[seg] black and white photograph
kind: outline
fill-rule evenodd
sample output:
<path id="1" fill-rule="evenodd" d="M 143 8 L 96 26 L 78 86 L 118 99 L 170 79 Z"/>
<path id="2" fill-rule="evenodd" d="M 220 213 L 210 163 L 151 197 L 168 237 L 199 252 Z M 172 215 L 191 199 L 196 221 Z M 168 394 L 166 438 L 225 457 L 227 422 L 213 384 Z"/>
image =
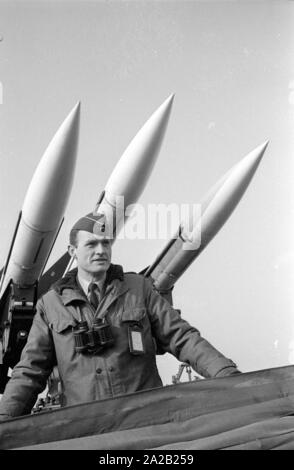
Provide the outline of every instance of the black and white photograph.
<path id="1" fill-rule="evenodd" d="M 131 468 L 161 464 L 195 465 L 198 450 L 294 450 L 294 0 L 0 0 L 0 434 L 0 450 L 65 450 L 96 451 L 96 463 Z"/>

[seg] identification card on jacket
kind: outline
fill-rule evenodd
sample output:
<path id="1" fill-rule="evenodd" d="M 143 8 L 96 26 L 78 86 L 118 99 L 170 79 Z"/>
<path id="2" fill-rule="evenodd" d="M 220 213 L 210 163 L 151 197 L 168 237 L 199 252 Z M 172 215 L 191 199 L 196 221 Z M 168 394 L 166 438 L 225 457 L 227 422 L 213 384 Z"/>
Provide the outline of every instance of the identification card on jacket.
<path id="1" fill-rule="evenodd" d="M 128 328 L 129 346 L 131 354 L 136 355 L 144 354 L 145 353 L 142 332 L 139 326 L 135 325 L 133 326 L 129 326 Z"/>

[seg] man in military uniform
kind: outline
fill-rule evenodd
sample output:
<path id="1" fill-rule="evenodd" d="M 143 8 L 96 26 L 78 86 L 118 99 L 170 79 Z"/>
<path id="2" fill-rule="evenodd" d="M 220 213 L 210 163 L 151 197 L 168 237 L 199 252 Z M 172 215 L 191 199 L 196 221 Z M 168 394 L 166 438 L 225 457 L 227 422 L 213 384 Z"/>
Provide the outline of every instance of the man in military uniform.
<path id="1" fill-rule="evenodd" d="M 149 279 L 134 273 L 124 273 L 122 267 L 111 263 L 111 239 L 101 215 L 87 214 L 74 225 L 70 233 L 69 254 L 76 259 L 77 267 L 60 280 L 39 301 L 30 333 L 20 361 L 15 367 L 0 404 L 0 420 L 30 413 L 39 393 L 43 392 L 52 369 L 57 365 L 62 387 L 63 405 L 72 405 L 84 402 L 114 397 L 119 395 L 162 386 L 162 382 L 156 366 L 156 353 L 170 352 L 181 361 L 190 364 L 196 372 L 205 377 L 218 377 L 238 373 L 236 366 L 231 360 L 225 357 L 200 335 L 199 331 L 182 318 L 178 312 L 154 288 Z"/>

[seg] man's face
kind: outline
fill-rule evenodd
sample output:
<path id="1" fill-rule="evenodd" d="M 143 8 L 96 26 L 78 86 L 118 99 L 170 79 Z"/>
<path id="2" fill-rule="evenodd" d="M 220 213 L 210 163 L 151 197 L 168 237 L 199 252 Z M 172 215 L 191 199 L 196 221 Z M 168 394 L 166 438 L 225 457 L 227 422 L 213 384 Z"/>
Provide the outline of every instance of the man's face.
<path id="1" fill-rule="evenodd" d="M 109 267 L 111 262 L 111 240 L 102 236 L 85 231 L 78 231 L 77 236 L 76 246 L 70 245 L 69 250 L 70 255 L 76 258 L 79 270 L 91 275 L 101 275 L 105 274 Z"/>

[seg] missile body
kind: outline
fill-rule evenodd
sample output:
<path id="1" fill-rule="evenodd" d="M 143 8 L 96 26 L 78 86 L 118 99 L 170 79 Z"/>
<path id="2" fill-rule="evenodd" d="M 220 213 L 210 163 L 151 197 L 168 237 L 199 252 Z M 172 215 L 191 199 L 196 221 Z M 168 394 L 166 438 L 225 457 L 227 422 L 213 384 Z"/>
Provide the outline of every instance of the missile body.
<path id="1" fill-rule="evenodd" d="M 103 193 L 95 208 L 95 213 L 100 213 L 105 215 L 106 219 L 113 227 L 114 237 L 120 231 L 126 218 L 126 210 L 129 205 L 136 203 L 144 189 L 149 178 L 160 150 L 167 126 L 172 106 L 174 95 L 170 95 L 162 104 L 151 116 L 130 143 L 113 170 L 108 180 Z"/>
<path id="2" fill-rule="evenodd" d="M 69 197 L 73 181 L 76 160 L 78 141 L 80 106 L 79 102 L 70 113 L 60 127 L 50 143 L 36 169 L 26 194 L 8 262 L 4 274 L 4 280 L 2 285 L 3 291 L 10 280 L 20 286 L 30 286 L 38 280 L 44 268 L 62 222 L 65 210 Z"/>
<path id="3" fill-rule="evenodd" d="M 191 227 L 191 220 L 183 222 L 175 235 L 143 275 L 152 277 L 155 287 L 162 292 L 169 291 L 178 279 L 205 248 L 228 219 L 242 197 L 248 186 L 260 162 L 268 144 L 268 141 L 255 149 L 245 157 L 222 177 L 210 190 L 200 202 L 200 213 L 198 219 L 194 223 L 192 231 L 188 231 L 187 226 Z"/>
<path id="4" fill-rule="evenodd" d="M 2 273 L 1 285 L 0 308 L 0 391 L 2 394 L 9 379 L 8 374 L 9 367 L 13 368 L 18 361 L 28 336 L 35 313 L 35 307 L 39 292 L 43 293 L 42 288 L 38 290 L 38 281 L 42 273 L 63 221 L 63 217 L 72 186 L 77 154 L 79 124 L 80 104 L 78 103 L 73 109 L 62 124 L 50 143 L 41 160 L 34 174 L 26 194 L 22 209 L 20 213 L 6 263 Z M 51 284 L 46 276 L 43 285 L 47 283 L 47 290 Z M 60 271 L 59 266 L 55 267 L 56 272 Z M 65 262 L 62 257 L 61 263 Z"/>

